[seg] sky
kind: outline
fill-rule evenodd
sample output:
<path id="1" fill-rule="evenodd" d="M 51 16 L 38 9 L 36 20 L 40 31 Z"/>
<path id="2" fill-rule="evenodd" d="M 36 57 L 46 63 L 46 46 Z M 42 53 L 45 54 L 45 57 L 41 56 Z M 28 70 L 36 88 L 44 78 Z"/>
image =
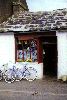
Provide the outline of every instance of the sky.
<path id="1" fill-rule="evenodd" d="M 50 11 L 58 9 L 67 8 L 67 0 L 26 0 L 28 7 L 29 11 L 33 12 L 40 11 Z"/>

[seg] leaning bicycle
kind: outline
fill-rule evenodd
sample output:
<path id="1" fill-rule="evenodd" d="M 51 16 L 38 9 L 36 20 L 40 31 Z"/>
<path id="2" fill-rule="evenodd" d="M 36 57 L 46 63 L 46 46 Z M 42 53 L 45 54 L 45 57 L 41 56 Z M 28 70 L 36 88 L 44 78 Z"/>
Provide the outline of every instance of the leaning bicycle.
<path id="1" fill-rule="evenodd" d="M 11 83 L 15 81 L 16 79 L 16 81 L 20 81 L 22 78 L 22 74 L 20 69 L 16 69 L 16 68 L 13 64 L 13 68 L 8 70 L 6 74 L 5 80 L 7 83 Z"/>
<path id="2" fill-rule="evenodd" d="M 0 82 L 3 78 L 3 73 L 1 69 L 0 72 Z"/>
<path id="3" fill-rule="evenodd" d="M 37 72 L 35 68 L 31 67 L 28 67 L 27 69 L 27 65 L 24 65 L 24 67 L 22 73 L 22 77 L 27 79 L 29 81 L 34 81 L 35 80 L 37 76 Z"/>
<path id="4" fill-rule="evenodd" d="M 19 81 L 23 79 L 24 78 L 28 80 L 28 81 L 32 81 L 36 79 L 37 75 L 37 72 L 35 68 L 31 67 L 27 67 L 27 63 L 26 65 L 21 65 L 23 66 L 23 70 L 22 70 L 18 68 L 15 68 L 17 67 L 13 65 L 12 68 L 8 68 L 8 70 L 3 71 L 3 74 L 1 70 L 0 76 L 1 75 L 0 79 L 2 79 L 3 76 L 5 76 L 5 80 L 7 83 L 11 83 L 15 81 Z"/>
<path id="5" fill-rule="evenodd" d="M 8 70 L 7 72 L 8 74 L 6 76 L 5 81 L 9 83 L 11 83 L 15 81 L 19 81 L 23 79 L 24 78 L 28 80 L 28 81 L 32 81 L 36 79 L 37 75 L 37 73 L 36 69 L 32 68 L 34 67 L 28 67 L 27 69 L 27 64 L 23 66 L 23 71 L 20 69 L 16 69 L 16 67 L 14 65 L 13 68 Z"/>
<path id="6" fill-rule="evenodd" d="M 3 64 L 0 68 L 0 81 L 7 76 L 4 74 L 6 73 L 8 68 L 7 69 L 8 64 Z"/>

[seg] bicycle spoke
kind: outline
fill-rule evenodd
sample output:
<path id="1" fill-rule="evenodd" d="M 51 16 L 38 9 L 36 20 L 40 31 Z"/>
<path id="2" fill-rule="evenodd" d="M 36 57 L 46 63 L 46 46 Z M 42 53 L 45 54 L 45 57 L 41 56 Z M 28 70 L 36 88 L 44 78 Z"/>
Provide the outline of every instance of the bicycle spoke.
<path id="1" fill-rule="evenodd" d="M 17 74 L 16 81 L 20 81 L 22 78 L 22 74 L 21 70 L 17 70 L 16 73 Z"/>
<path id="2" fill-rule="evenodd" d="M 1 71 L 0 74 L 0 80 L 2 80 L 3 75 Z"/>
<path id="3" fill-rule="evenodd" d="M 26 71 L 25 70 L 26 78 L 28 81 L 32 81 L 36 79 L 37 75 L 37 71 L 33 68 L 32 67 L 30 68 Z"/>
<path id="4" fill-rule="evenodd" d="M 16 73 L 13 71 L 12 73 L 12 70 L 8 70 L 6 73 L 5 81 L 8 83 L 10 83 L 14 82 L 16 77 Z"/>

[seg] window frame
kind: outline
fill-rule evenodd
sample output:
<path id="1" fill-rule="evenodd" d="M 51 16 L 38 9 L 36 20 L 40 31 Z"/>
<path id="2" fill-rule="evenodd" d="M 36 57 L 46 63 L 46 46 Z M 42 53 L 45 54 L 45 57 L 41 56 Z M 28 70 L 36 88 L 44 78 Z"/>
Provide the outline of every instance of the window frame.
<path id="1" fill-rule="evenodd" d="M 17 62 L 17 42 L 16 44 L 17 39 L 24 40 L 31 40 L 36 39 L 37 45 L 37 60 L 38 64 L 43 62 L 43 54 L 42 56 L 43 52 L 42 47 L 42 42 L 38 36 L 37 35 L 33 36 L 35 35 L 15 35 L 15 62 Z M 31 38 L 30 39 L 30 37 L 31 37 Z M 23 52 L 24 52 L 24 51 L 23 50 Z M 19 60 L 19 62 L 20 62 L 20 61 Z"/>
<path id="2" fill-rule="evenodd" d="M 20 41 L 22 41 L 21 45 L 22 45 L 23 57 L 22 61 L 23 60 L 25 60 L 24 57 L 24 41 L 29 40 L 29 44 L 30 54 L 30 59 L 32 59 L 31 56 L 31 41 L 36 39 L 31 39 L 33 38 L 29 39 L 25 39 L 27 40 L 23 39 Z M 15 38 L 15 61 L 17 62 L 18 61 L 17 56 L 17 51 L 18 49 L 17 44 L 17 40 L 20 38 L 16 37 Z M 37 38 L 36 41 L 37 43 Z M 22 37 L 21 36 L 21 38 L 22 38 Z M 36 43 L 36 45 L 37 45 L 37 44 Z M 19 62 L 20 62 L 20 61 L 19 60 Z"/>

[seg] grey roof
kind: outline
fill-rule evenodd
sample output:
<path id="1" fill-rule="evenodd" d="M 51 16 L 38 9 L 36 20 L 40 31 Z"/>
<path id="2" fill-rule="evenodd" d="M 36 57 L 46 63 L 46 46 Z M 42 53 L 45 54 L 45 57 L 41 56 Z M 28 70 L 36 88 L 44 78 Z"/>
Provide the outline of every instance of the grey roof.
<path id="1" fill-rule="evenodd" d="M 31 31 L 39 31 L 50 30 L 63 29 L 67 29 L 67 8 L 63 8 L 65 9 L 59 9 L 51 11 L 46 12 L 48 11 L 34 12 L 28 12 L 30 11 L 22 12 L 18 13 L 20 14 L 12 15 L 12 17 L 7 19 L 7 21 L 0 24 L 0 31 L 4 31 L 2 30 L 7 31 L 24 31 L 22 32 Z"/>

